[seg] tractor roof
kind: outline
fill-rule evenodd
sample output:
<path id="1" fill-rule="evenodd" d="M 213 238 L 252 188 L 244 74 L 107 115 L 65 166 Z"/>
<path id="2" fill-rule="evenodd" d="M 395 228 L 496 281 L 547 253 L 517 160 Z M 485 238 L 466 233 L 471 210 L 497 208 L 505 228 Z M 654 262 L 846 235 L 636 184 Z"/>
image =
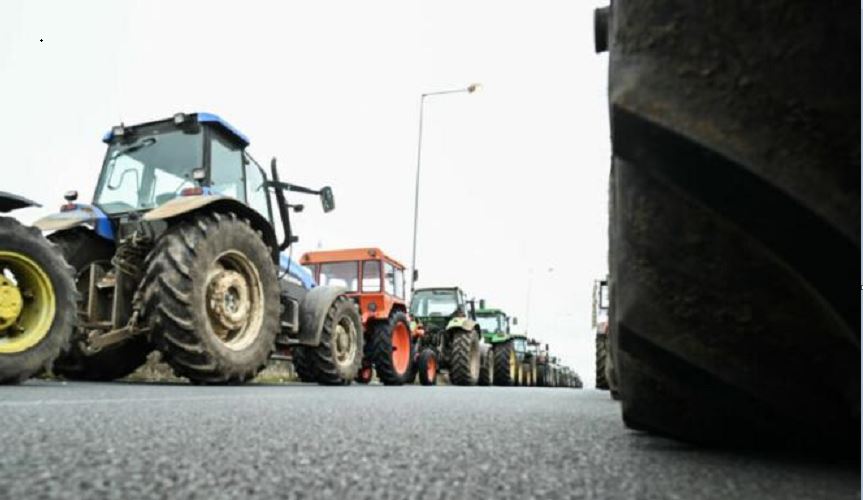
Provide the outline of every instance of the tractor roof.
<path id="1" fill-rule="evenodd" d="M 313 251 L 305 253 L 301 258 L 301 264 L 312 264 L 334 262 L 385 259 L 404 271 L 404 267 L 400 262 L 386 254 L 378 248 L 372 247 L 364 248 L 344 249 Z"/>
<path id="2" fill-rule="evenodd" d="M 507 315 L 504 311 L 494 308 L 488 308 L 484 309 L 478 309 L 475 313 L 479 316 L 484 316 Z"/>
<path id="3" fill-rule="evenodd" d="M 219 116 L 211 113 L 201 112 L 186 115 L 200 123 L 207 123 L 220 128 L 240 142 L 244 147 L 250 144 L 248 137 L 241 133 L 241 132 Z M 156 124 L 162 122 L 170 121 L 174 118 L 159 120 L 127 126 L 126 128 L 133 128 Z M 110 130 L 104 134 L 102 139 L 104 143 L 109 143 L 114 139 L 113 130 Z"/>
<path id="4" fill-rule="evenodd" d="M 460 289 L 459 287 L 451 286 L 449 287 L 428 287 L 418 288 L 414 291 L 416 292 L 427 291 L 456 291 Z"/>

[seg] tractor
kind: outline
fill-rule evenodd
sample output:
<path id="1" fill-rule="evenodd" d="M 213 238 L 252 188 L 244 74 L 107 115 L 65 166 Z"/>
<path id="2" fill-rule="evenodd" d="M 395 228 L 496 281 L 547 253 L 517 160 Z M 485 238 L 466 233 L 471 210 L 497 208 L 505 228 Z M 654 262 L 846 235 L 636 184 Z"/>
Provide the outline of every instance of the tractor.
<path id="1" fill-rule="evenodd" d="M 75 323 L 76 295 L 72 269 L 53 245 L 37 229 L 24 226 L 11 217 L 0 217 L 0 384 L 19 382 L 49 368 L 67 343 Z M 28 199 L 0 191 L 0 213 L 37 205 Z"/>
<path id="2" fill-rule="evenodd" d="M 492 308 L 486 308 L 485 300 L 480 300 L 480 306 L 476 313 L 477 322 L 480 327 L 485 343 L 491 346 L 488 358 L 492 363 L 492 369 L 488 372 L 492 375 L 488 378 L 480 377 L 480 385 L 491 385 L 508 386 L 517 385 L 520 368 L 510 333 L 511 324 L 517 325 L 517 318 L 509 317 L 503 310 Z"/>
<path id="3" fill-rule="evenodd" d="M 519 371 L 517 385 L 524 386 L 532 386 L 536 385 L 537 371 L 537 359 L 533 348 L 539 344 L 535 339 L 529 339 L 526 335 L 520 334 L 511 335 L 514 350 L 518 361 Z"/>
<path id="4" fill-rule="evenodd" d="M 358 304 L 362 318 L 365 348 L 361 368 L 356 378 L 357 382 L 366 384 L 371 382 L 373 370 L 384 385 L 400 385 L 413 382 L 419 370 L 422 384 L 433 385 L 436 381 L 436 371 L 437 363 L 434 352 L 417 352 L 416 346 L 420 339 L 420 330 L 412 327 L 405 298 L 404 266 L 377 248 L 360 248 L 308 252 L 302 256 L 300 261 L 309 271 L 319 285 L 346 287 L 349 296 Z M 302 381 L 312 377 L 308 362 L 308 349 L 300 347 L 293 350 L 294 368 Z"/>
<path id="5" fill-rule="evenodd" d="M 422 335 L 420 346 L 434 353 L 441 369 L 448 371 L 450 383 L 457 385 L 471 386 L 479 383 L 481 377 L 493 377 L 490 346 L 481 341 L 482 335 L 480 326 L 476 321 L 475 301 L 466 299 L 463 291 L 457 287 L 416 289 L 412 296 L 410 314 L 416 321 Z"/>
<path id="6" fill-rule="evenodd" d="M 541 348 L 540 344 L 536 344 L 534 352 L 535 352 L 537 368 L 536 375 L 536 385 L 544 387 L 554 387 L 554 365 L 552 362 L 552 358 L 550 355 L 549 345 L 545 343 L 544 348 Z"/>
<path id="7" fill-rule="evenodd" d="M 158 349 L 176 374 L 196 383 L 241 383 L 255 377 L 278 347 L 307 349 L 315 380 L 323 385 L 348 384 L 355 378 L 362 359 L 363 340 L 360 314 L 344 287 L 316 286 L 311 276 L 285 253 L 298 238 L 292 230 L 290 212 L 301 212 L 304 206 L 286 202 L 286 192 L 319 195 L 325 213 L 336 206 L 330 187 L 315 190 L 281 181 L 273 158 L 270 179 L 247 151 L 249 139 L 222 118 L 208 113 L 176 113 L 172 118 L 130 126 L 117 125 L 102 137 L 107 148 L 92 204 L 77 203 L 77 192 L 69 191 L 59 213 L 38 220 L 36 226 L 47 232 L 75 270 L 76 286 L 81 296 L 78 324 L 69 347 L 55 363 L 54 372 L 69 379 L 110 380 L 124 377 L 138 368 L 153 349 Z"/>

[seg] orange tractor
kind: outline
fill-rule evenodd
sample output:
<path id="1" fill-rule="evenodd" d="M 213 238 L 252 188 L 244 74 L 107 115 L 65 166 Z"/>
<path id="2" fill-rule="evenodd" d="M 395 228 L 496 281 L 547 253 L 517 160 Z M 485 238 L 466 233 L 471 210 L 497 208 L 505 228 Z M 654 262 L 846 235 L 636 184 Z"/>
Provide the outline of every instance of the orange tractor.
<path id="1" fill-rule="evenodd" d="M 437 360 L 427 353 L 417 354 L 415 347 L 423 332 L 412 327 L 405 298 L 405 287 L 404 266 L 377 248 L 358 248 L 307 252 L 301 258 L 301 262 L 311 273 L 318 286 L 344 286 L 359 308 L 363 324 L 365 347 L 362 365 L 355 381 L 366 384 L 371 380 L 373 368 L 382 383 L 389 385 L 412 383 L 419 369 L 422 383 L 429 385 L 436 381 Z M 294 354 L 294 366 L 301 380 L 313 380 L 314 376 L 303 356 Z"/>

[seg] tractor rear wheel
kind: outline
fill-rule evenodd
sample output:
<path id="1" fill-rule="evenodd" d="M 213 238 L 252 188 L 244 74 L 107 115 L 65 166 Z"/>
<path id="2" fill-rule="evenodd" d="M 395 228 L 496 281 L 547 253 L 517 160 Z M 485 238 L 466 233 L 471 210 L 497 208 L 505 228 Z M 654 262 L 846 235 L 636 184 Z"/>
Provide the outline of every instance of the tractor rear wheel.
<path id="1" fill-rule="evenodd" d="M 595 388 L 603 390 L 608 390 L 609 388 L 606 372 L 607 368 L 607 334 L 597 334 L 595 341 L 595 378 L 596 376 Z"/>
<path id="2" fill-rule="evenodd" d="M 177 375 L 186 377 L 197 383 L 242 383 L 252 378 L 264 368 L 274 348 L 279 326 L 280 303 L 277 273 L 270 250 L 248 222 L 231 214 L 211 213 L 178 223 L 160 238 L 151 252 L 142 286 L 144 318 L 148 321 L 154 340 Z"/>
<path id="3" fill-rule="evenodd" d="M 494 384 L 500 386 L 510 386 L 517 385 L 518 370 L 517 369 L 518 364 L 516 355 L 512 341 L 508 341 L 496 345 L 494 348 Z"/>
<path id="4" fill-rule="evenodd" d="M 438 373 L 438 366 L 437 357 L 432 349 L 424 349 L 420 354 L 417 360 L 417 364 L 420 383 L 425 386 L 436 385 Z"/>
<path id="5" fill-rule="evenodd" d="M 723 445 L 816 447 L 831 455 L 860 452 L 860 304 L 857 290 L 860 273 L 860 74 L 854 63 L 859 45 L 860 13 L 851 2 L 741 2 L 737 3 L 615 0 L 608 18 L 610 116 L 613 150 L 610 190 L 609 246 L 611 348 L 626 424 L 693 442 Z"/>
<path id="6" fill-rule="evenodd" d="M 74 329 L 68 347 L 54 363 L 53 373 L 69 380 L 100 381 L 109 381 L 119 379 L 131 374 L 145 363 L 148 355 L 154 349 L 145 335 L 138 335 L 114 346 L 108 347 L 93 354 L 86 350 L 86 329 L 79 327 Z M 77 309 L 79 317 L 88 320 L 89 287 L 91 267 L 95 266 L 106 272 L 113 269 L 111 262 L 115 252 L 115 245 L 86 228 L 75 228 L 70 230 L 55 232 L 48 237 L 59 249 L 69 264 L 74 268 L 76 289 L 81 298 Z"/>
<path id="7" fill-rule="evenodd" d="M 363 352 L 363 338 L 362 321 L 354 303 L 347 296 L 339 295 L 331 306 L 326 316 L 321 334 L 320 344 L 314 350 L 314 357 L 318 383 L 326 385 L 350 385 L 355 378 L 362 364 Z"/>
<path id="8" fill-rule="evenodd" d="M 449 375 L 450 381 L 453 385 L 470 386 L 476 385 L 478 381 L 480 372 L 481 360 L 479 337 L 475 331 L 455 330 L 451 332 L 452 338 Z"/>
<path id="9" fill-rule="evenodd" d="M 372 357 L 378 377 L 384 385 L 402 385 L 409 382 L 413 372 L 411 366 L 413 362 L 413 341 L 409 322 L 407 316 L 402 312 L 394 312 L 388 322 L 379 322 L 374 325 L 372 335 Z"/>
<path id="10" fill-rule="evenodd" d="M 490 386 L 494 384 L 494 349 L 490 346 L 481 357 L 481 368 L 478 381 L 478 385 L 483 386 Z"/>
<path id="11" fill-rule="evenodd" d="M 292 349 L 292 361 L 295 373 L 301 382 L 309 383 L 316 382 L 316 378 L 313 360 L 313 354 L 308 346 L 294 346 Z"/>
<path id="12" fill-rule="evenodd" d="M 23 226 L 14 219 L 2 217 L 0 221 L 0 384 L 21 382 L 41 371 L 47 370 L 69 340 L 76 318 L 76 294 L 73 277 L 74 271 L 37 229 Z"/>

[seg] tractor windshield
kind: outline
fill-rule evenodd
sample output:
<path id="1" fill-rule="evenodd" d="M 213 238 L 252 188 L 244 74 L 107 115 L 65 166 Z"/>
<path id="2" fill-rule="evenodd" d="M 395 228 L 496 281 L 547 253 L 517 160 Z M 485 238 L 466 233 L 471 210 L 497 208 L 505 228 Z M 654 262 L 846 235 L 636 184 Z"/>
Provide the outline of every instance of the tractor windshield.
<path id="1" fill-rule="evenodd" d="M 129 142 L 115 141 L 109 146 L 94 202 L 105 212 L 111 214 L 154 208 L 179 195 L 182 189 L 194 186 L 192 171 L 203 166 L 203 143 L 201 133 L 191 134 L 178 130 L 160 131 L 154 130 L 142 133 Z"/>
<path id="2" fill-rule="evenodd" d="M 411 314 L 415 316 L 422 317 L 442 316 L 447 317 L 455 313 L 458 307 L 458 300 L 455 290 L 420 290 L 414 293 L 411 303 Z"/>
<path id="3" fill-rule="evenodd" d="M 347 288 L 349 291 L 354 292 L 358 291 L 358 264 L 355 260 L 348 262 L 334 262 L 321 264 L 320 269 L 320 285 L 325 286 L 338 286 Z"/>
<path id="4" fill-rule="evenodd" d="M 479 323 L 480 327 L 483 332 L 493 332 L 495 333 L 504 331 L 504 327 L 501 323 L 501 319 L 499 315 L 487 316 L 483 316 L 481 315 L 477 317 L 477 322 Z"/>

